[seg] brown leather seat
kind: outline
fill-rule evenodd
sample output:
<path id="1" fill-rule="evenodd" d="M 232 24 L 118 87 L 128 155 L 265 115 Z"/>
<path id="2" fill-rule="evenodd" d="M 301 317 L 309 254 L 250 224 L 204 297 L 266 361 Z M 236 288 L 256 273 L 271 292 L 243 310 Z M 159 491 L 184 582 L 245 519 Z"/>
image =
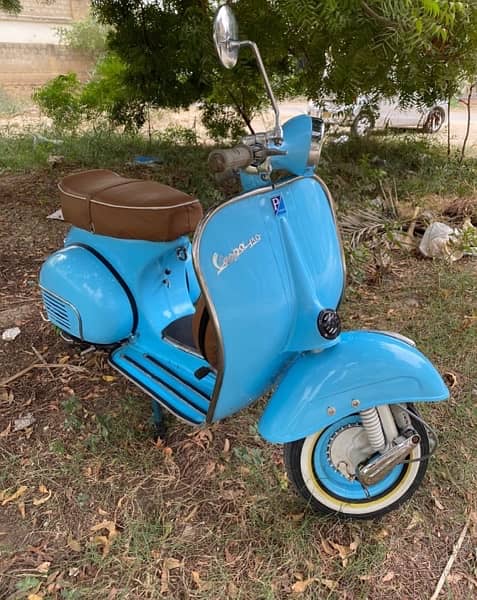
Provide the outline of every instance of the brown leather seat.
<path id="1" fill-rule="evenodd" d="M 203 214 L 199 200 L 180 191 L 154 181 L 124 178 L 109 170 L 98 169 L 69 175 L 62 179 L 58 186 L 61 194 L 62 209 L 65 220 L 80 228 L 92 231 L 98 234 L 121 238 L 154 241 L 170 241 L 194 231 Z"/>
<path id="2" fill-rule="evenodd" d="M 203 296 L 200 296 L 196 304 L 196 311 L 193 317 L 192 324 L 192 332 L 194 341 L 196 346 L 207 361 L 213 367 L 217 369 L 218 363 L 218 340 L 216 330 L 204 300 Z"/>

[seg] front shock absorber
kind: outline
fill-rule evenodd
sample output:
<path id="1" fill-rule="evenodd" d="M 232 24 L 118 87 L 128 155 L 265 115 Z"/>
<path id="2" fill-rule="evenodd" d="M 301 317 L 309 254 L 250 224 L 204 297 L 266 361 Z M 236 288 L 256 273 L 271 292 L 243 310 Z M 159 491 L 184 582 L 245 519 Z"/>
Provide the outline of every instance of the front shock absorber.
<path id="1" fill-rule="evenodd" d="M 376 408 L 370 408 L 360 412 L 360 416 L 368 437 L 370 443 L 373 449 L 377 452 L 381 452 L 385 449 L 386 443 L 378 412 Z"/>

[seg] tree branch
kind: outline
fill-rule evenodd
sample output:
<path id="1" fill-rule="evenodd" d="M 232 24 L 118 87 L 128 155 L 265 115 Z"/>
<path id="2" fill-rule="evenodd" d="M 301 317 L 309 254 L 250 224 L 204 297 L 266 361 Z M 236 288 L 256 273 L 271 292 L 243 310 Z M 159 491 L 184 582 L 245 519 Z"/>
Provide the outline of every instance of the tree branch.
<path id="1" fill-rule="evenodd" d="M 393 29 L 399 29 L 399 25 L 398 22 L 394 21 L 383 16 L 376 12 L 363 0 L 362 0 L 361 5 L 364 11 L 368 16 L 386 26 Z"/>

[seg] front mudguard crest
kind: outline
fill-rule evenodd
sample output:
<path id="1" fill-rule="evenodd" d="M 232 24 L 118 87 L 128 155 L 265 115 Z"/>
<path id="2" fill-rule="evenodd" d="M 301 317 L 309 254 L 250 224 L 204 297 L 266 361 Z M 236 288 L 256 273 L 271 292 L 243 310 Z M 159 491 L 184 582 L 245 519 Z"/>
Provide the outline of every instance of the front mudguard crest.
<path id="1" fill-rule="evenodd" d="M 306 437 L 353 413 L 384 404 L 431 402 L 441 401 L 449 398 L 449 393 L 440 375 L 430 361 L 417 349 L 404 341 L 383 333 L 363 331 L 355 331 L 342 334 L 340 343 L 319 353 L 305 353 L 289 368 L 266 407 L 259 423 L 259 432 L 267 440 L 274 443 L 285 443 Z"/>

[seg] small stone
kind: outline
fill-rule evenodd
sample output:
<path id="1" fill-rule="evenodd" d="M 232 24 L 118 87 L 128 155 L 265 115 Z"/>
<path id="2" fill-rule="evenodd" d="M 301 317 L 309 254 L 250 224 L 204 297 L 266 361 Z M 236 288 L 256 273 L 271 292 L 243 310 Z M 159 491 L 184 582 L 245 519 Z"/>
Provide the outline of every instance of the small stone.
<path id="1" fill-rule="evenodd" d="M 21 331 L 19 327 L 15 327 L 7 329 L 2 333 L 2 340 L 7 341 L 12 341 L 16 339 L 20 333 Z"/>

